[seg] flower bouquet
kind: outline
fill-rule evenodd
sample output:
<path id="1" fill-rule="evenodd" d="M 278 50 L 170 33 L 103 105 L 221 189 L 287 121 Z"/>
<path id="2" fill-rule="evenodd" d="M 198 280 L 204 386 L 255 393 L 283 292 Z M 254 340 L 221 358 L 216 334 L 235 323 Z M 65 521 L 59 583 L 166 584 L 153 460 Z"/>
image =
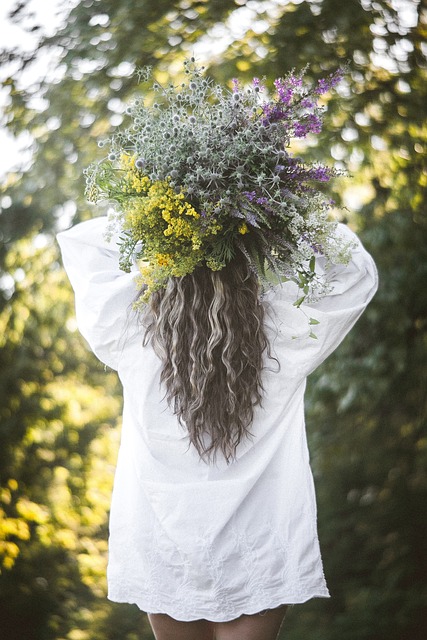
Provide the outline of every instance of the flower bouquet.
<path id="1" fill-rule="evenodd" d="M 146 287 L 144 301 L 154 291 L 165 286 L 168 278 L 186 276 L 202 265 L 217 271 L 226 266 L 239 251 L 245 258 L 264 286 L 274 280 L 294 280 L 302 290 L 297 305 L 305 299 L 320 298 L 329 288 L 324 276 L 316 272 L 316 257 L 321 255 L 332 263 L 347 263 L 350 251 L 348 244 L 338 240 L 334 232 L 337 223 L 330 219 L 331 201 L 315 184 L 327 182 L 340 172 L 323 164 L 306 162 L 290 153 L 290 141 L 321 132 L 323 108 L 318 104 L 319 97 L 337 84 L 342 77 L 342 69 L 310 87 L 303 82 L 305 70 L 274 81 L 274 97 L 268 97 L 263 82 L 256 78 L 247 88 L 234 79 L 231 89 L 218 85 L 191 59 L 184 62 L 185 82 L 163 86 L 152 78 L 151 68 L 142 70 L 140 82 L 152 81 L 151 103 L 137 96 L 125 111 L 131 122 L 127 128 L 116 132 L 99 146 L 108 146 L 107 157 L 86 169 L 87 197 L 90 202 L 108 201 L 113 204 L 114 213 L 110 215 L 110 230 L 120 230 L 120 267 L 128 272 L 134 259 L 140 265 L 142 281 Z"/>

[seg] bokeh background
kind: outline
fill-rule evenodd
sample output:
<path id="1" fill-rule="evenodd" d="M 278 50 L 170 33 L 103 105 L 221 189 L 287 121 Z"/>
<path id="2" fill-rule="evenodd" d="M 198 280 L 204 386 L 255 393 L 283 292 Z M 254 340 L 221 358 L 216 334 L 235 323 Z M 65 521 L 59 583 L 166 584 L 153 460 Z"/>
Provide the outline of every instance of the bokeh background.
<path id="1" fill-rule="evenodd" d="M 134 606 L 109 604 L 105 596 L 109 500 L 119 439 L 121 401 L 118 380 L 89 353 L 75 326 L 72 294 L 60 262 L 54 235 L 58 230 L 97 214 L 84 200 L 82 169 L 102 153 L 96 141 L 123 120 L 124 102 L 137 90 L 134 69 L 151 64 L 161 81 L 181 72 L 183 59 L 194 54 L 218 81 L 265 75 L 268 81 L 309 64 L 308 76 L 314 79 L 349 61 L 349 71 L 336 96 L 328 96 L 325 132 L 318 143 L 307 140 L 306 157 L 346 166 L 353 177 L 337 181 L 334 186 L 341 217 L 358 231 L 379 265 L 380 290 L 368 310 L 338 351 L 310 378 L 307 399 L 307 425 L 318 497 L 319 530 L 331 600 L 316 600 L 291 609 L 282 636 L 288 640 L 422 640 L 427 637 L 427 444 L 426 421 L 427 375 L 427 235 L 426 208 L 427 6 L 418 0 L 146 0 L 80 0 L 60 2 L 55 27 L 32 11 L 42 0 L 11 3 L 9 23 L 29 35 L 25 43 L 0 44 L 0 68 L 3 135 L 0 150 L 4 167 L 13 156 L 16 165 L 5 174 L 0 191 L 0 633 L 3 640 L 151 640 L 148 624 Z M 6 141 L 15 138 L 14 152 Z"/>

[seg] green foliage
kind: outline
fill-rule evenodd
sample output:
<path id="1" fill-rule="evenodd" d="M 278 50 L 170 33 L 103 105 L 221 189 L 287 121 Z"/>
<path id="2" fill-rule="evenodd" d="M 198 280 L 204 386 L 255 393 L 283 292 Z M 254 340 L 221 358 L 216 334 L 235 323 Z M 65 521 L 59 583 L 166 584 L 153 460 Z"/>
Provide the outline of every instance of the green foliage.
<path id="1" fill-rule="evenodd" d="M 339 350 L 315 373 L 308 388 L 308 424 L 318 497 L 321 543 L 332 600 L 311 602 L 291 610 L 282 635 L 289 640 L 421 640 L 425 637 L 427 560 L 426 553 L 427 442 L 426 429 L 427 224 L 425 217 L 426 174 L 424 165 L 427 131 L 426 14 L 421 2 L 409 2 L 405 14 L 388 0 L 343 2 L 332 0 L 281 3 L 201 2 L 82 0 L 72 10 L 62 29 L 25 58 L 17 52 L 2 52 L 4 91 L 10 94 L 5 116 L 10 132 L 29 131 L 34 141 L 33 161 L 27 170 L 10 175 L 0 194 L 0 480 L 0 635 L 8 640 L 100 640 L 153 638 L 134 606 L 113 605 L 104 599 L 108 504 L 118 443 L 117 417 L 120 413 L 120 396 L 115 376 L 105 371 L 87 351 L 73 324 L 72 297 L 51 238 L 59 222 L 92 216 L 84 203 L 82 168 L 101 156 L 95 141 L 120 121 L 122 104 L 133 92 L 132 70 L 151 63 L 164 82 L 196 48 L 202 36 L 212 49 L 210 72 L 219 82 L 236 75 L 278 77 L 309 63 L 312 76 L 323 75 L 349 59 L 351 75 L 338 100 L 328 99 L 325 130 L 332 141 L 332 158 L 347 162 L 354 179 L 343 181 L 337 200 L 356 212 L 348 215 L 376 259 L 380 272 L 380 291 L 364 316 Z M 32 60 L 45 52 L 59 71 L 50 70 L 45 81 L 26 88 L 21 85 L 19 69 L 32 70 Z M 221 29 L 228 39 L 222 54 L 213 55 L 215 35 Z M 313 159 L 326 160 L 324 144 L 308 148 Z M 15 18 L 23 19 L 24 3 Z"/>

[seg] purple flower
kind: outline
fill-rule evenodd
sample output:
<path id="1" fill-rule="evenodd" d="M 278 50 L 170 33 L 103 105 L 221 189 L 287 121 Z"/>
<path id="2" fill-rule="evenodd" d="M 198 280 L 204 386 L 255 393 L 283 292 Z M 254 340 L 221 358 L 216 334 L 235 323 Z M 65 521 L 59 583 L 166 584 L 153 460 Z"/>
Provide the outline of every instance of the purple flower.
<path id="1" fill-rule="evenodd" d="M 306 97 L 300 103 L 302 108 L 312 109 L 316 107 L 318 102 L 311 97 Z"/>
<path id="2" fill-rule="evenodd" d="M 294 129 L 295 137 L 302 138 L 306 137 L 308 130 L 307 124 L 304 122 L 297 122 L 299 123 L 295 123 Z"/>
<path id="3" fill-rule="evenodd" d="M 322 129 L 322 118 L 319 116 L 315 114 L 310 114 L 307 118 L 308 123 L 309 127 L 309 132 L 314 133 L 320 133 Z"/>
<path id="4" fill-rule="evenodd" d="M 260 79 L 256 77 L 254 77 L 252 83 L 255 91 L 260 92 L 264 91 L 265 88 L 261 83 Z"/>
<path id="5" fill-rule="evenodd" d="M 256 203 L 262 206 L 263 206 L 267 207 L 269 202 L 268 198 L 266 197 L 259 197 L 257 198 L 256 199 Z"/>
<path id="6" fill-rule="evenodd" d="M 270 213 L 273 212 L 269 205 L 269 199 L 264 196 L 257 196 L 256 191 L 250 192 L 243 192 L 243 194 L 247 199 L 250 202 L 260 206 L 266 211 Z M 246 216 L 247 219 L 250 224 L 254 224 L 256 226 L 249 218 L 252 214 L 244 207 L 243 208 L 247 211 Z"/>
<path id="7" fill-rule="evenodd" d="M 251 191 L 253 192 L 243 192 L 243 195 L 251 202 L 256 202 L 257 204 L 264 205 L 262 206 L 267 205 L 269 201 L 268 198 L 262 196 L 258 197 L 255 191 Z"/>
<path id="8" fill-rule="evenodd" d="M 326 182 L 330 180 L 331 176 L 331 169 L 325 166 L 319 165 L 321 166 L 316 166 L 311 168 L 307 173 L 307 178 L 318 181 L 322 182 Z"/>
<path id="9" fill-rule="evenodd" d="M 302 74 L 296 75 L 290 74 L 283 78 L 279 78 L 274 83 L 277 89 L 277 83 L 284 87 L 290 87 L 288 88 L 298 89 L 302 87 Z"/>
<path id="10" fill-rule="evenodd" d="M 344 70 L 340 68 L 335 71 L 325 78 L 319 79 L 318 82 L 316 92 L 317 94 L 321 95 L 327 92 L 331 89 L 335 87 L 342 79 L 344 74 Z"/>
<path id="11" fill-rule="evenodd" d="M 324 250 L 322 245 L 318 242 L 314 242 L 310 237 L 308 233 L 302 233 L 301 236 L 301 240 L 307 244 L 315 253 L 322 255 Z"/>
<path id="12" fill-rule="evenodd" d="M 289 184 L 291 182 L 299 184 L 299 188 L 303 190 L 306 188 L 303 183 L 308 180 L 313 180 L 321 182 L 328 182 L 334 174 L 334 170 L 332 168 L 322 165 L 307 167 L 297 162 L 294 162 L 285 167 L 281 176 L 284 181 Z"/>
<path id="13" fill-rule="evenodd" d="M 309 114 L 300 122 L 296 122 L 294 126 L 294 133 L 295 137 L 302 138 L 306 137 L 307 133 L 320 133 L 322 129 L 322 121 L 319 115 L 313 114 Z"/>
<path id="14" fill-rule="evenodd" d="M 294 92 L 294 88 L 288 84 L 285 80 L 279 78 L 274 81 L 274 85 L 276 88 L 279 102 L 287 106 L 291 102 Z"/>
<path id="15" fill-rule="evenodd" d="M 254 200 L 256 196 L 256 192 L 254 191 L 250 192 L 243 192 L 243 194 L 250 202 L 254 201 Z"/>
<path id="16" fill-rule="evenodd" d="M 263 125 L 269 124 L 283 120 L 288 117 L 288 111 L 281 106 L 283 105 L 271 103 L 266 103 L 262 108 L 264 116 L 262 120 Z"/>
<path id="17" fill-rule="evenodd" d="M 310 236 L 306 233 L 304 231 L 301 236 L 301 240 L 305 242 L 316 254 L 318 254 L 322 255 L 324 251 L 322 245 L 311 240 Z"/>

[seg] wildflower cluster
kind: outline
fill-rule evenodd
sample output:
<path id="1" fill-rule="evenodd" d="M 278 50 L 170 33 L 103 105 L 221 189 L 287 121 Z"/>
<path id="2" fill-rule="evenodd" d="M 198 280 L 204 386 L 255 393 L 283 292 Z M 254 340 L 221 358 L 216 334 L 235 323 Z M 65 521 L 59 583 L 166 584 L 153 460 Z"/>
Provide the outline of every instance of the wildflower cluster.
<path id="1" fill-rule="evenodd" d="M 301 288 L 303 297 L 318 297 L 325 292 L 327 285 L 315 271 L 315 258 L 319 253 L 335 263 L 348 260 L 348 247 L 336 243 L 333 232 L 336 224 L 328 219 L 332 203 L 314 184 L 328 181 L 339 172 L 322 164 L 304 162 L 289 151 L 291 138 L 303 138 L 312 133 L 319 133 L 322 125 L 322 109 L 318 104 L 319 96 L 337 84 L 342 76 L 341 70 L 310 87 L 303 83 L 304 72 L 275 80 L 275 97 L 268 99 L 261 81 L 255 77 L 250 87 L 244 87 L 235 79 L 231 91 L 207 78 L 193 60 L 185 61 L 186 81 L 179 85 L 162 86 L 153 80 L 154 104 L 148 104 L 138 97 L 127 108 L 131 125 L 100 144 L 109 146 L 108 157 L 86 170 L 87 196 L 90 201 L 108 200 L 116 206 L 113 221 L 121 231 L 121 267 L 128 271 L 134 258 L 143 262 L 142 275 L 147 288 L 145 299 L 156 289 L 165 286 L 167 279 L 192 273 L 197 265 L 205 265 L 214 270 L 222 269 L 240 250 L 262 281 L 266 283 L 266 269 L 274 272 L 278 278 L 293 279 Z M 150 70 L 144 70 L 142 80 L 151 78 Z"/>

